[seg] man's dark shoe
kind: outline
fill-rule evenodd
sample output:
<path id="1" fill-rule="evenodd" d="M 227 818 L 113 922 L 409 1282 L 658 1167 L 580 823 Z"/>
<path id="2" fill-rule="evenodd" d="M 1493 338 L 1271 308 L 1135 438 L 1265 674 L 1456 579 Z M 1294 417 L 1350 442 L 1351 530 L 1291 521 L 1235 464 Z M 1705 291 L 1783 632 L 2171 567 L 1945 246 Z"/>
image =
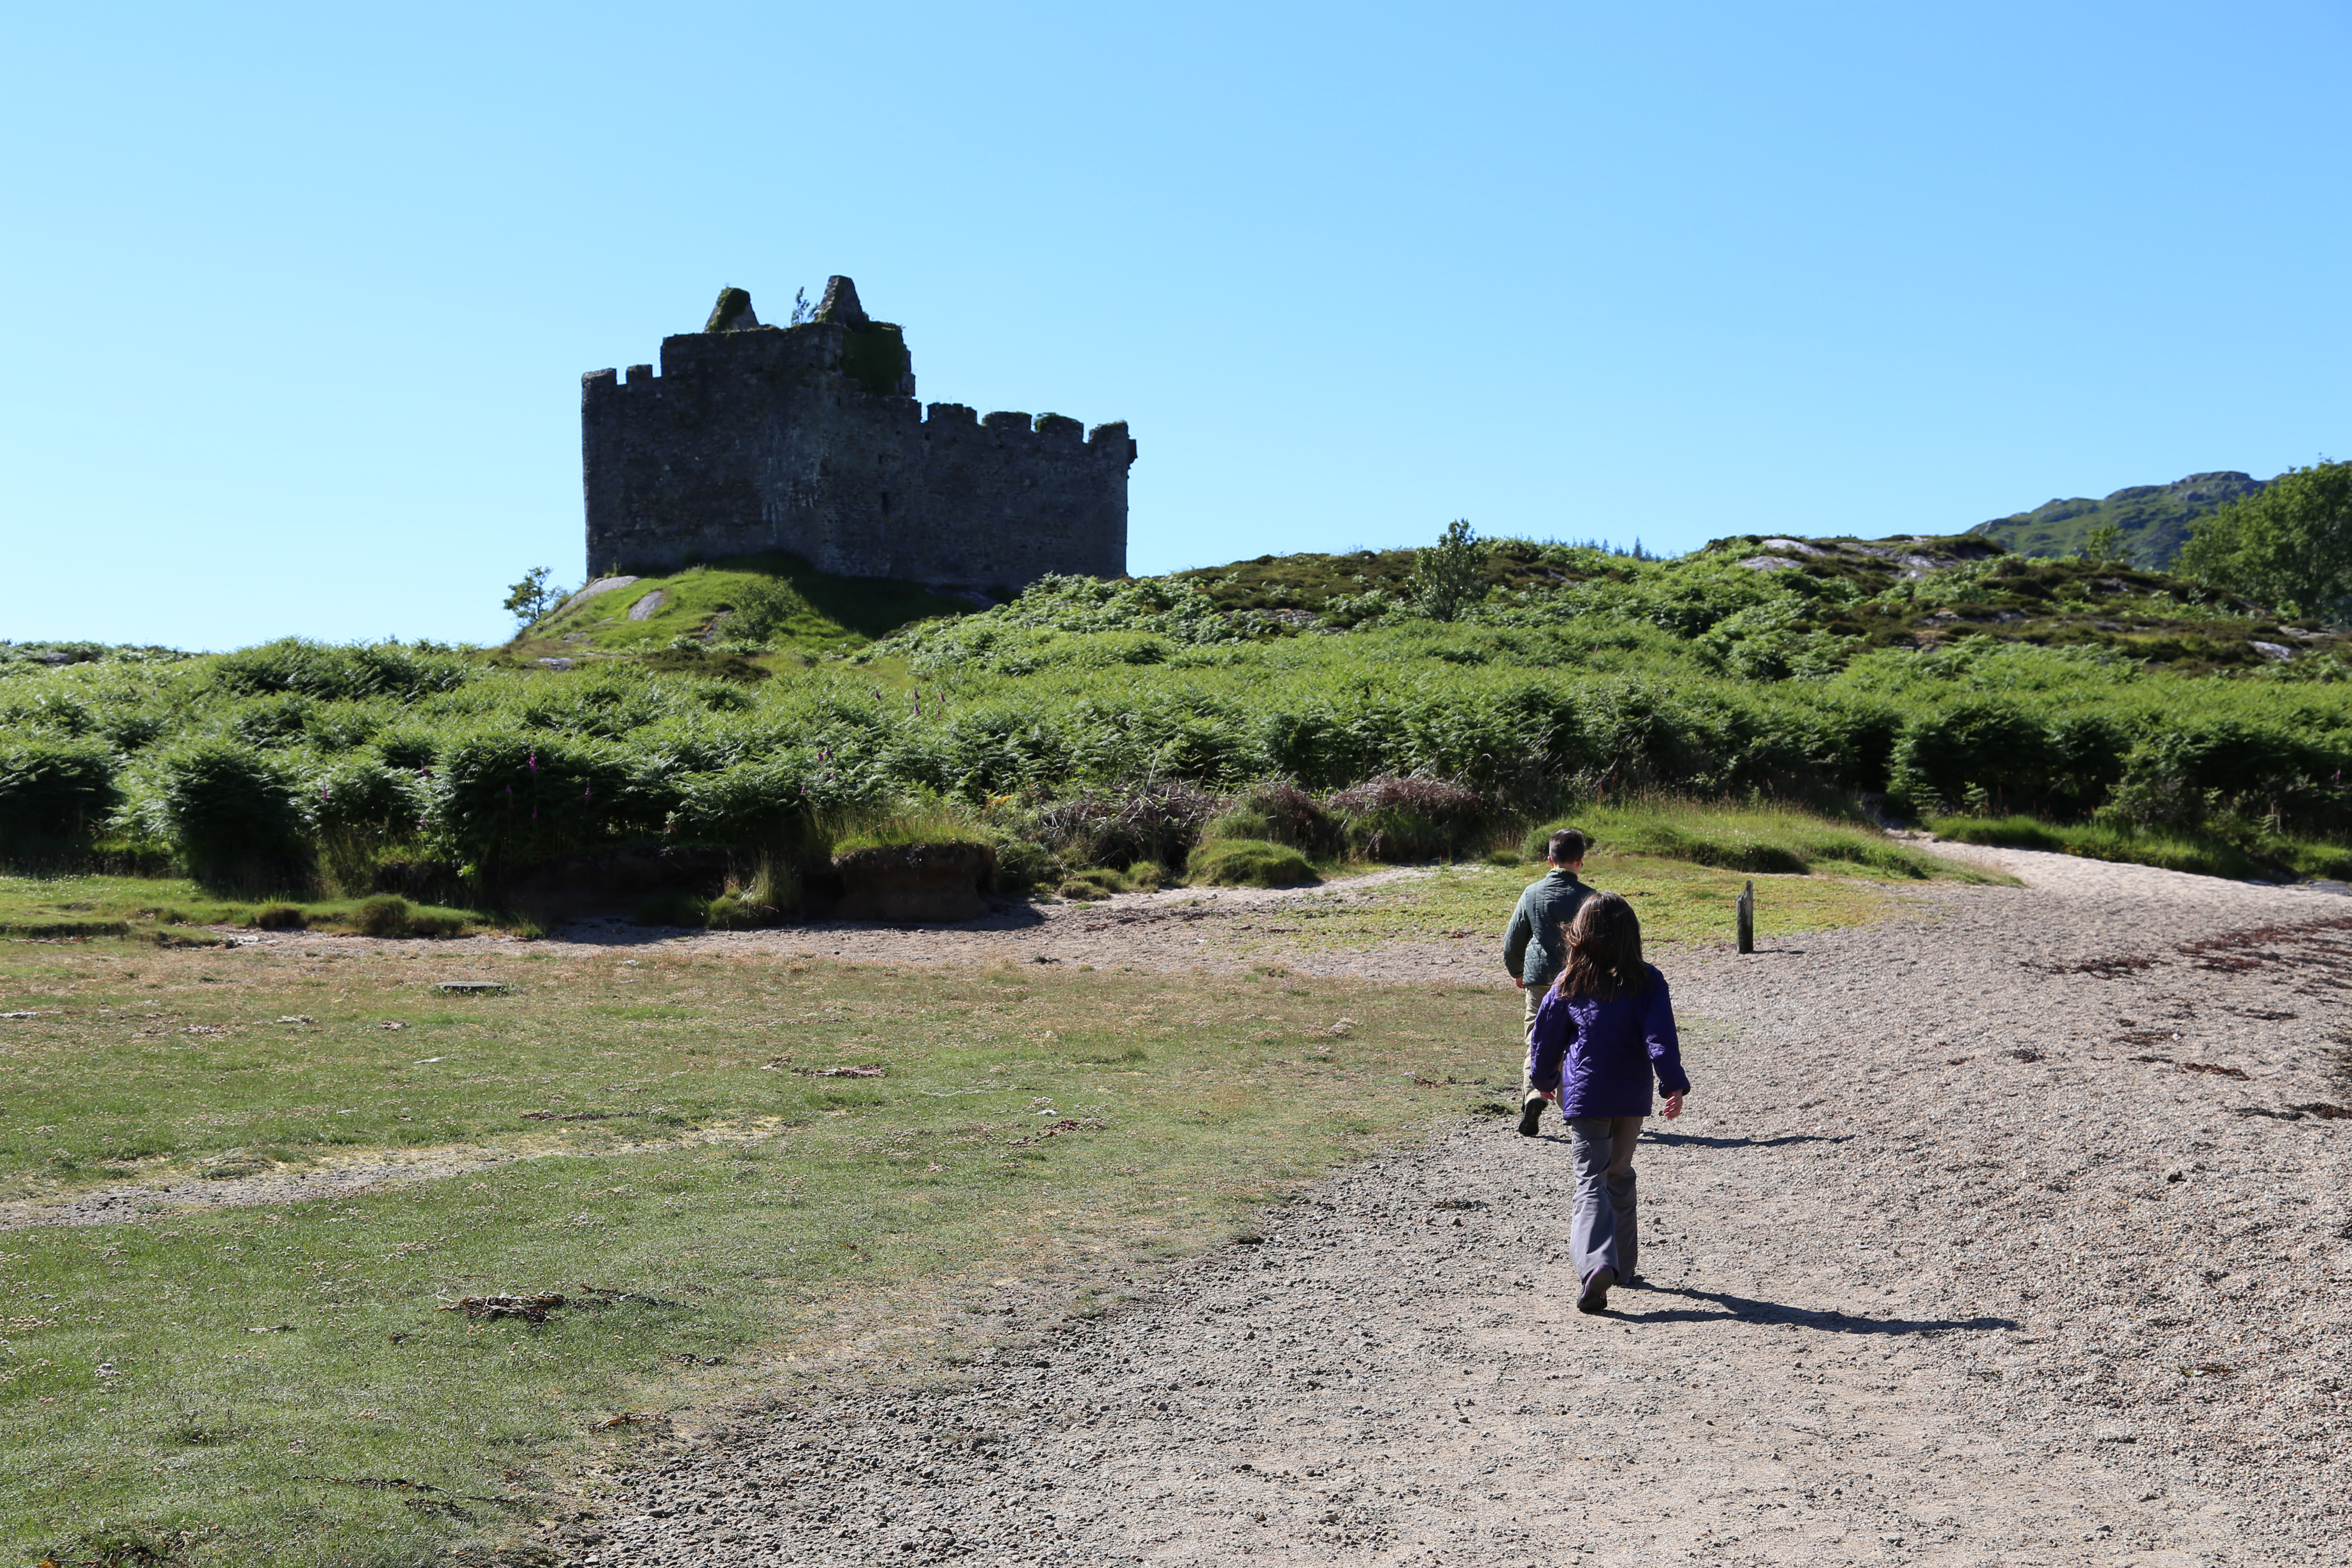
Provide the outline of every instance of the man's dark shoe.
<path id="1" fill-rule="evenodd" d="M 1548 1101 L 1541 1093 L 1530 1091 L 1523 1100 L 1517 1128 L 1520 1136 L 1532 1137 L 1537 1135 L 1540 1116 Z"/>
<path id="2" fill-rule="evenodd" d="M 1615 1270 L 1603 1265 L 1595 1270 L 1585 1281 L 1583 1290 L 1577 1302 L 1578 1310 L 1588 1314 L 1604 1312 L 1608 1304 L 1608 1292 L 1616 1283 Z"/>

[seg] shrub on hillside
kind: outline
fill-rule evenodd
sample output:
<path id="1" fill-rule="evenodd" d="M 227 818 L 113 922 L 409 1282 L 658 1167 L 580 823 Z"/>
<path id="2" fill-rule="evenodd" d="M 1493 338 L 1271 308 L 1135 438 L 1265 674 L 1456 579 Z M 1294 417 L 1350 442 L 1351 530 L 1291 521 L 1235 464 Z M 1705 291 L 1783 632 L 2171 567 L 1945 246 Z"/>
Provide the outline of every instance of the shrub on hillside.
<path id="1" fill-rule="evenodd" d="M 1124 866 L 1141 859 L 1166 865 L 1182 860 L 1219 805 L 1217 798 L 1193 784 L 1181 783 L 1159 783 L 1113 791 L 1092 791 L 1038 808 L 1035 816 L 1041 837 L 1067 859 L 1087 864 Z"/>
<path id="2" fill-rule="evenodd" d="M 416 774 L 361 756 L 320 771 L 308 783 L 314 795 L 310 809 L 316 823 L 319 854 L 332 881 L 346 893 L 374 886 L 377 863 L 385 850 L 413 842 L 425 828 L 431 795 Z"/>
<path id="3" fill-rule="evenodd" d="M 1459 854 L 1472 847 L 1492 819 L 1492 806 L 1477 791 L 1439 778 L 1386 775 L 1334 794 L 1328 802 L 1331 814 L 1339 820 L 1349 847 L 1369 858 L 1396 862 L 1429 859 Z"/>
<path id="4" fill-rule="evenodd" d="M 1259 785 L 1244 795 L 1242 805 L 1258 826 L 1257 837 L 1301 849 L 1311 855 L 1333 852 L 1339 845 L 1340 836 L 1337 824 L 1315 797 L 1290 781 L 1277 779 Z"/>
<path id="5" fill-rule="evenodd" d="M 1474 602 L 1485 593 L 1489 547 L 1480 541 L 1465 520 L 1456 520 L 1446 525 L 1434 547 L 1416 552 L 1414 573 L 1408 587 L 1412 604 L 1422 614 L 1440 622 L 1452 622 L 1465 606 Z"/>
<path id="6" fill-rule="evenodd" d="M 85 852 L 119 798 L 113 759 L 102 745 L 70 740 L 27 740 L 0 747 L 0 863 L 20 865 L 37 864 Z"/>
<path id="7" fill-rule="evenodd" d="M 2191 831 L 2209 830 L 2241 838 L 2250 833 L 2280 832 L 2291 822 L 2305 833 L 2339 834 L 2352 828 L 2352 789 L 2347 789 L 2332 738 L 2224 718 L 2168 726 L 2147 735 L 2120 763 L 2121 777 L 2100 817 L 2116 825 Z"/>
<path id="8" fill-rule="evenodd" d="M 310 696 L 298 692 L 278 692 L 241 703 L 226 719 L 226 732 L 248 746 L 268 748 L 295 746 L 304 742 L 306 727 L 319 705 Z"/>
<path id="9" fill-rule="evenodd" d="M 392 843 L 408 838 L 421 826 L 431 799 L 429 792 L 415 773 L 360 756 L 319 772 L 311 780 L 318 798 L 312 812 L 321 833 L 374 843 Z"/>
<path id="10" fill-rule="evenodd" d="M 746 584 L 730 594 L 731 613 L 725 626 L 730 637 L 763 640 L 784 629 L 793 617 L 811 612 L 807 599 L 787 581 L 764 577 Z"/>
<path id="11" fill-rule="evenodd" d="M 676 800 L 665 825 L 665 835 L 679 842 L 751 849 L 797 850 L 814 839 L 814 818 L 802 769 L 790 761 L 749 763 L 719 772 L 688 774 L 677 782 Z"/>
<path id="12" fill-rule="evenodd" d="M 378 733 L 372 741 L 373 748 L 379 759 L 387 766 L 419 776 L 432 770 L 439 748 L 436 737 L 429 732 L 404 728 Z"/>
<path id="13" fill-rule="evenodd" d="M 559 678 L 414 647 L 331 648 L 292 641 L 171 665 L 34 664 L 0 653 L 0 734 L 13 743 L 110 745 L 129 804 L 97 839 L 110 852 L 160 852 L 179 839 L 163 806 L 164 756 L 206 737 L 233 737 L 294 769 L 312 852 L 333 868 L 348 766 L 381 763 L 425 796 L 414 842 L 376 845 L 367 887 L 436 903 L 462 901 L 448 878 L 497 879 L 579 850 L 664 843 L 791 854 L 799 790 L 820 829 L 910 795 L 961 802 L 999 851 L 1001 885 L 1057 886 L 1089 866 L 1179 865 L 1202 832 L 1287 845 L 1318 860 L 1342 848 L 1412 858 L 1486 850 L 1491 831 L 1573 802 L 1605 833 L 1605 803 L 1652 795 L 1810 799 L 1901 785 L 1911 809 L 2004 810 L 2232 838 L 2352 830 L 2338 771 L 2352 767 L 2352 687 L 2302 678 L 2337 669 L 2333 640 L 2253 621 L 2231 605 L 2090 563 L 2013 563 L 1942 569 L 1898 581 L 1853 552 L 1773 574 L 1738 566 L 1761 542 L 1748 539 L 1669 564 L 1544 547 L 1496 547 L 1480 594 L 1449 624 L 1390 610 L 1381 629 L 1297 637 L 1233 621 L 1232 608 L 1290 609 L 1284 563 L 1203 580 L 1216 597 L 1180 584 L 1055 580 L 1002 610 L 927 623 L 884 647 L 953 678 L 895 691 L 856 663 L 824 661 L 754 688 L 712 681 L 703 655 L 675 677 L 600 658 Z M 1313 595 L 1402 595 L 1406 555 L 1325 557 Z M 1885 646 L 1932 630 L 1907 618 L 1948 600 L 1964 614 L 1933 626 L 1933 648 Z M 1391 798 L 1433 781 L 1484 800 L 1433 803 Z M 2032 647 L 1995 637 L 2095 637 L 2105 647 Z M 2212 678 L 2141 665 L 2165 657 L 2231 671 Z M 1769 838 L 1804 859 L 1825 857 L 1777 830 Z M 0 819 L 0 853 L 24 834 Z M 1879 646 L 1846 659 L 1849 635 Z"/>
<path id="14" fill-rule="evenodd" d="M 223 741 L 209 741 L 184 748 L 162 759 L 159 795 L 163 816 L 174 846 L 194 878 L 209 885 L 229 889 L 289 889 L 306 886 L 312 873 L 311 822 L 294 766 L 282 758 Z"/>
<path id="15" fill-rule="evenodd" d="M 445 747 L 436 780 L 433 822 L 480 876 L 494 878 L 516 868 L 572 853 L 631 833 L 650 837 L 658 830 L 674 803 L 668 780 L 634 774 L 627 753 L 607 742 L 570 737 L 530 738 L 512 733 L 483 733 L 455 741 Z"/>
<path id="16" fill-rule="evenodd" d="M 454 689 L 477 677 L 478 668 L 457 651 L 421 644 L 326 645 L 298 638 L 285 638 L 217 658 L 212 664 L 213 679 L 226 690 L 251 695 L 293 691 L 325 700 L 385 696 L 411 700 Z"/>
<path id="17" fill-rule="evenodd" d="M 1057 885 L 1065 878 L 1067 869 L 1059 858 L 1042 845 L 1028 837 L 1009 833 L 992 839 L 994 854 L 992 879 L 995 890 L 1015 895 L 1026 893 L 1038 887 Z"/>
<path id="18" fill-rule="evenodd" d="M 670 682 L 638 668 L 604 670 L 593 677 L 550 683 L 530 693 L 514 715 L 523 729 L 571 737 L 617 739 L 654 723 L 685 705 L 687 681 Z"/>
<path id="19" fill-rule="evenodd" d="M 26 689 L 20 686 L 0 694 L 0 730 L 18 734 L 35 731 L 58 737 L 84 737 L 97 730 L 100 721 L 91 703 L 77 695 L 56 690 Z"/>
<path id="20" fill-rule="evenodd" d="M 1906 724 L 1895 742 L 1890 762 L 1888 797 L 1898 810 L 1923 815 L 1965 800 L 1984 801 L 1995 810 L 2031 810 L 2043 799 L 2061 773 L 2062 762 L 2045 722 L 2010 699 L 1979 697 L 1917 716 Z"/>

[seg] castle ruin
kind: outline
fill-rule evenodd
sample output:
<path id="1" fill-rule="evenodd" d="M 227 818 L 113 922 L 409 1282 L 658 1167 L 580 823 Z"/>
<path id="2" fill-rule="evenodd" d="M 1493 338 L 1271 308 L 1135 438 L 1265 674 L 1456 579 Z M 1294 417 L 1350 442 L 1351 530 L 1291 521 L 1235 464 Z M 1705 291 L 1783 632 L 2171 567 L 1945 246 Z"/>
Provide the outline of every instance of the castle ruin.
<path id="1" fill-rule="evenodd" d="M 1063 416 L 976 412 L 955 403 L 919 405 L 901 328 L 867 317 L 848 278 L 833 277 L 812 320 L 782 328 L 760 325 L 743 289 L 725 289 L 703 331 L 664 339 L 658 376 L 648 364 L 583 376 L 583 446 L 589 572 L 651 574 L 729 557 L 786 551 L 829 573 L 986 588 L 1018 588 L 1050 572 L 1115 577 L 1126 574 L 1127 475 L 1138 450 L 1122 422 L 1091 430 Z"/>

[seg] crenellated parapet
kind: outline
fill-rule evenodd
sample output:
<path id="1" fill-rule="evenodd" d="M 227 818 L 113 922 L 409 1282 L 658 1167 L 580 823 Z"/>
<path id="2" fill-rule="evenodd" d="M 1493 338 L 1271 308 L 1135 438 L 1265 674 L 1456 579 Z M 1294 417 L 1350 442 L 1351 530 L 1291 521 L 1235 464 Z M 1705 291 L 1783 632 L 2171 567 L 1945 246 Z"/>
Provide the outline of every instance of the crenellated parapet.
<path id="1" fill-rule="evenodd" d="M 652 573 L 733 555 L 788 551 L 829 572 L 986 587 L 1018 587 L 1048 572 L 1123 576 L 1126 567 L 1127 476 L 1137 451 L 1124 422 L 1086 427 L 1064 415 L 977 411 L 961 404 L 919 405 L 901 329 L 866 315 L 849 279 L 834 278 L 814 319 L 787 327 L 761 326 L 742 289 L 725 289 L 704 331 L 664 339 L 657 376 L 648 364 L 583 376 L 583 468 L 590 572 Z"/>

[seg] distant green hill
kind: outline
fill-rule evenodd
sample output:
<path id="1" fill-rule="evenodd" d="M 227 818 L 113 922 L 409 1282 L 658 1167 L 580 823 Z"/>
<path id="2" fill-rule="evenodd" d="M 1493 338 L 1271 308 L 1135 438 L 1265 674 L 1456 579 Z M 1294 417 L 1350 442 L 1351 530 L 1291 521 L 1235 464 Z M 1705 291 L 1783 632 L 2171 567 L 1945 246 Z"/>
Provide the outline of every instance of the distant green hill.
<path id="1" fill-rule="evenodd" d="M 1983 522 L 1969 531 L 1996 540 L 2016 552 L 2035 557 L 2072 556 L 2085 549 L 2095 530 L 2111 522 L 2121 529 L 2127 559 L 2142 570 L 2160 571 L 2170 567 L 2195 521 L 2227 502 L 2265 488 L 2267 482 L 2233 470 L 2192 474 L 2169 485 L 2126 487 L 2097 501 L 2087 498 L 2053 500 L 2032 510 Z"/>

